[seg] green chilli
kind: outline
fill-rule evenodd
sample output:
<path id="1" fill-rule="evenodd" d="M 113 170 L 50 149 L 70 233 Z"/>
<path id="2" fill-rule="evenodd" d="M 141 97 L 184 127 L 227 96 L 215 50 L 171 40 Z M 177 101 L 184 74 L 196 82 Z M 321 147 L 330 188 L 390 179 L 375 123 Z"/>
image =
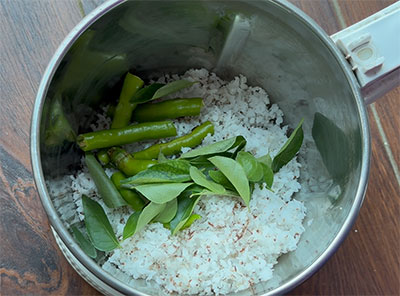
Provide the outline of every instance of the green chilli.
<path id="1" fill-rule="evenodd" d="M 175 139 L 170 142 L 166 143 L 158 144 L 152 146 L 142 151 L 137 152 L 132 155 L 138 159 L 150 159 L 157 158 L 160 152 L 165 156 L 174 155 L 180 153 L 183 147 L 188 147 L 192 148 L 199 145 L 208 134 L 214 134 L 214 127 L 211 122 L 207 121 L 194 129 L 191 133 Z"/>
<path id="2" fill-rule="evenodd" d="M 102 165 L 104 166 L 110 163 L 110 158 L 108 154 L 106 149 L 101 149 L 101 150 L 97 152 L 97 158 Z"/>
<path id="3" fill-rule="evenodd" d="M 153 160 L 148 160 L 136 159 L 130 154 L 121 148 L 117 147 L 114 147 L 108 150 L 108 154 L 111 160 L 115 166 L 127 176 L 133 176 L 147 169 L 153 165 L 157 164 L 157 161 Z"/>
<path id="4" fill-rule="evenodd" d="M 89 153 L 85 153 L 85 161 L 86 165 L 100 195 L 107 207 L 111 208 L 115 208 L 127 205 L 125 201 L 112 181 L 108 177 L 100 164 L 96 159 L 93 154 Z"/>
<path id="5" fill-rule="evenodd" d="M 125 77 L 122 89 L 120 94 L 119 101 L 115 109 L 112 123 L 110 128 L 120 128 L 129 125 L 132 116 L 132 112 L 135 108 L 137 104 L 129 102 L 133 96 L 144 84 L 143 80 L 136 76 L 128 72 Z"/>
<path id="6" fill-rule="evenodd" d="M 139 122 L 157 121 L 162 120 L 169 119 L 173 119 L 186 116 L 195 116 L 199 115 L 203 104 L 202 98 L 179 98 L 156 103 L 149 103 L 138 105 L 134 111 L 132 116 L 132 120 Z"/>
<path id="7" fill-rule="evenodd" d="M 176 129 L 172 121 L 162 121 L 160 122 L 156 122 L 142 123 L 121 128 L 112 129 L 86 133 L 87 134 L 80 134 L 77 138 L 77 143 L 83 151 L 89 151 L 95 149 L 104 148 L 123 145 L 144 140 L 165 138 L 167 137 L 176 136 Z"/>
<path id="8" fill-rule="evenodd" d="M 122 187 L 121 184 L 121 180 L 127 179 L 126 178 L 126 177 L 123 173 L 118 171 L 114 173 L 111 177 L 111 179 L 121 195 L 127 203 L 127 204 L 131 206 L 134 211 L 141 211 L 145 205 L 145 203 L 143 199 L 135 192 L 131 190 Z"/>

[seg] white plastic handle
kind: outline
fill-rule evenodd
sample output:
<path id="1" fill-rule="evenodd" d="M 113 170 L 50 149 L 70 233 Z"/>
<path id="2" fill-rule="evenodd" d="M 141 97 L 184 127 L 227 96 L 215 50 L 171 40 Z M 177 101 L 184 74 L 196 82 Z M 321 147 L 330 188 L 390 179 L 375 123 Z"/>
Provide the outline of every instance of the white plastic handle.
<path id="1" fill-rule="evenodd" d="M 363 94 L 367 103 L 371 103 L 400 84 L 400 2 L 396 2 L 390 6 L 363 20 L 331 36 L 333 40 L 345 56 L 352 68 L 359 82 Z"/>

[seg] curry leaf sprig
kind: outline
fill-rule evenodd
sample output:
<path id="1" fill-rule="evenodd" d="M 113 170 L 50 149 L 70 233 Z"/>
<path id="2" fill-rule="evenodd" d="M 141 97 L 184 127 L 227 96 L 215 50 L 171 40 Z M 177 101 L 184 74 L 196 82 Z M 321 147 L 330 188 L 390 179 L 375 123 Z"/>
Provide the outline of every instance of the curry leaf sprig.
<path id="1" fill-rule="evenodd" d="M 234 137 L 195 149 L 183 154 L 177 159 L 167 159 L 160 153 L 159 162 L 133 176 L 119 181 L 119 187 L 133 192 L 149 201 L 142 210 L 133 213 L 128 219 L 123 231 L 123 239 L 127 239 L 140 231 L 148 224 L 154 222 L 163 223 L 166 228 L 170 229 L 172 236 L 190 226 L 193 222 L 202 217 L 192 212 L 202 196 L 207 195 L 229 196 L 242 199 L 245 205 L 249 205 L 254 184 L 265 184 L 266 188 L 272 190 L 274 174 L 296 156 L 301 146 L 303 139 L 302 120 L 282 148 L 274 158 L 268 155 L 257 158 L 244 150 L 247 141 L 241 136 Z M 119 246 L 108 220 L 101 206 L 94 201 L 84 196 L 83 200 L 84 204 L 85 222 L 90 240 L 96 249 L 105 251 L 114 249 Z"/>
<path id="2" fill-rule="evenodd" d="M 181 155 L 178 159 L 168 160 L 163 157 L 161 162 L 131 177 L 121 181 L 122 187 L 134 190 L 144 196 L 153 204 L 166 204 L 166 208 L 160 211 L 158 216 L 163 218 L 161 222 L 175 234 L 181 229 L 188 226 L 188 222 L 192 223 L 199 217 L 192 213 L 195 205 L 201 196 L 206 195 L 232 196 L 241 198 L 246 205 L 250 203 L 252 184 L 265 184 L 266 188 L 271 189 L 273 182 L 274 171 L 271 167 L 274 162 L 279 164 L 275 173 L 295 156 L 300 148 L 303 140 L 302 120 L 274 159 L 267 155 L 256 159 L 251 153 L 243 151 L 247 141 L 241 136 L 234 137 L 195 149 Z M 141 218 L 145 221 L 151 221 L 144 210 L 141 214 L 132 214 Z M 134 231 L 126 231 L 124 238 L 125 239 L 141 230 L 135 226 Z M 127 224 L 127 229 L 132 229 L 132 222 Z M 162 211 L 167 211 L 166 215 Z"/>

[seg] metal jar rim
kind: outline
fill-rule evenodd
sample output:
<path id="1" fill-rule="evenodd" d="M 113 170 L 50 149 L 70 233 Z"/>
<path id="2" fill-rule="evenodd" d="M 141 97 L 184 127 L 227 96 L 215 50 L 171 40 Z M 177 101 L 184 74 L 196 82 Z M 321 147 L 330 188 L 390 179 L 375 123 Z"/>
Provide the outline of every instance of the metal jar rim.
<path id="1" fill-rule="evenodd" d="M 109 0 L 86 16 L 65 38 L 55 53 L 45 71 L 38 89 L 32 114 L 31 129 L 31 141 L 30 148 L 33 173 L 38 192 L 53 229 L 68 249 L 82 265 L 92 272 L 97 278 L 109 286 L 123 294 L 147 295 L 138 291 L 108 274 L 90 258 L 84 254 L 61 221 L 52 203 L 46 186 L 41 164 L 40 149 L 40 123 L 43 106 L 50 83 L 57 68 L 71 46 L 78 38 L 84 32 L 97 20 L 111 10 L 128 0 Z M 355 221 L 363 201 L 368 181 L 370 158 L 370 137 L 368 119 L 364 102 L 356 79 L 344 57 L 327 34 L 307 15 L 292 4 L 284 0 L 262 0 L 270 2 L 290 12 L 292 16 L 297 18 L 307 26 L 315 33 L 331 52 L 342 69 L 350 85 L 357 106 L 361 129 L 362 153 L 360 178 L 353 204 L 345 221 L 336 236 L 328 247 L 317 260 L 295 277 L 281 286 L 266 293 L 265 295 L 283 294 L 289 291 L 307 279 L 321 267 L 337 249 L 346 237 Z"/>

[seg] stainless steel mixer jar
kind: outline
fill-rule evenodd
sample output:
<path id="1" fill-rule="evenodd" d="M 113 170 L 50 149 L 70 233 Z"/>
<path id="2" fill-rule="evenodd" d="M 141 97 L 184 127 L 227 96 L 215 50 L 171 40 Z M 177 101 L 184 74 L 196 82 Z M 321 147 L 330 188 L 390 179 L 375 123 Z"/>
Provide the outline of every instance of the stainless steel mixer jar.
<path id="1" fill-rule="evenodd" d="M 94 110 L 112 96 L 125 71 L 132 70 L 145 78 L 166 72 L 181 73 L 188 69 L 204 67 L 227 79 L 243 73 L 252 85 L 259 85 L 267 90 L 273 102 L 278 103 L 285 114 L 286 123 L 295 125 L 303 116 L 306 141 L 302 171 L 302 183 L 308 178 L 329 180 L 312 190 L 298 192 L 296 198 L 305 202 L 308 212 L 304 225 L 306 230 L 301 239 L 297 250 L 280 258 L 272 281 L 257 284 L 252 291 L 239 292 L 238 295 L 262 295 L 281 294 L 295 287 L 314 273 L 336 250 L 347 234 L 357 215 L 362 203 L 367 184 L 370 153 L 369 127 L 363 97 L 372 100 L 397 83 L 395 72 L 386 70 L 387 61 L 382 61 L 383 52 L 372 42 L 374 34 L 365 35 L 361 30 L 370 25 L 372 21 L 333 36 L 334 41 L 306 15 L 289 3 L 280 0 L 250 1 L 133 1 L 111 0 L 88 15 L 63 41 L 47 68 L 39 88 L 34 108 L 31 135 L 31 152 L 35 181 L 58 244 L 70 263 L 91 284 L 106 295 L 134 294 L 139 295 L 160 295 L 159 290 L 140 281 L 127 282 L 105 272 L 79 248 L 62 222 L 47 188 L 46 181 L 56 176 L 74 172 L 79 162 L 79 152 L 62 133 L 56 142 L 47 142 L 46 133 L 51 127 L 50 107 L 62 96 L 62 107 L 74 130 L 87 130 Z M 378 16 L 384 18 L 399 10 L 398 5 Z"/>

